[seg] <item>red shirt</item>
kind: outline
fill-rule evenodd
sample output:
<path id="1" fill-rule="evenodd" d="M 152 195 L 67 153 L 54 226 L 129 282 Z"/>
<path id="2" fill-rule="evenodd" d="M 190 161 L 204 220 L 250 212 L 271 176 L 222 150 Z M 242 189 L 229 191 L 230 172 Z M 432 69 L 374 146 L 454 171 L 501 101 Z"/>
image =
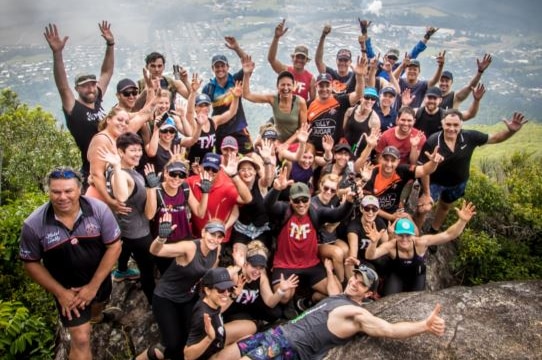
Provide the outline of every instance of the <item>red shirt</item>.
<path id="1" fill-rule="evenodd" d="M 308 213 L 301 217 L 293 214 L 283 227 L 280 232 L 277 239 L 277 250 L 274 259 L 273 267 L 294 269 L 309 268 L 317 265 L 320 261 L 318 257 L 318 253 L 317 232 L 312 223 Z"/>
<path id="2" fill-rule="evenodd" d="M 313 77 L 312 73 L 306 70 L 301 73 L 296 72 L 293 66 L 288 66 L 287 70 L 293 74 L 295 83 L 294 84 L 294 89 L 293 93 L 302 97 L 307 101 L 310 99 L 310 88 Z"/>
<path id="3" fill-rule="evenodd" d="M 400 164 L 410 164 L 410 160 L 409 158 L 411 149 L 410 138 L 416 136 L 420 131 L 412 127 L 410 135 L 403 139 L 398 139 L 395 133 L 396 129 L 397 128 L 393 127 L 383 132 L 381 136 L 375 149 L 378 154 L 381 154 L 385 147 L 390 146 L 395 146 L 399 150 L 400 154 Z M 423 135 L 418 145 L 418 149 L 420 152 L 425 143 L 426 139 L 425 135 Z"/>
<path id="4" fill-rule="evenodd" d="M 206 223 L 211 219 L 216 218 L 226 222 L 237 202 L 238 192 L 231 179 L 221 171 L 219 171 L 209 193 L 207 209 L 203 218 L 199 218 L 193 213 L 191 218 L 192 224 L 192 230 L 195 237 L 201 237 L 201 232 Z M 200 179 L 199 174 L 188 177 L 187 181 L 193 194 L 198 201 L 201 201 L 202 195 L 199 185 Z M 231 234 L 231 228 L 227 230 L 224 242 L 228 242 Z"/>

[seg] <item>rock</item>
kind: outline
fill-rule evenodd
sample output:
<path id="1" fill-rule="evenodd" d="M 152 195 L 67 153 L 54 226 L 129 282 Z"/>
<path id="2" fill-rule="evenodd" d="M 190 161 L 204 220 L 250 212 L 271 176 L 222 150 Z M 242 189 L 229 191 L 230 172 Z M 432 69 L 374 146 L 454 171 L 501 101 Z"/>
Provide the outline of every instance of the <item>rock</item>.
<path id="1" fill-rule="evenodd" d="M 366 308 L 375 315 L 391 322 L 421 320 L 430 314 L 436 303 L 440 303 L 442 307 L 441 315 L 446 321 L 446 332 L 442 338 L 427 334 L 403 340 L 382 339 L 359 336 L 345 346 L 332 349 L 325 359 L 399 359 L 403 360 L 438 359 L 542 359 L 542 280 L 528 282 L 508 282 L 492 283 L 476 287 L 455 287 L 433 292 L 402 293 L 387 297 L 367 305 Z"/>

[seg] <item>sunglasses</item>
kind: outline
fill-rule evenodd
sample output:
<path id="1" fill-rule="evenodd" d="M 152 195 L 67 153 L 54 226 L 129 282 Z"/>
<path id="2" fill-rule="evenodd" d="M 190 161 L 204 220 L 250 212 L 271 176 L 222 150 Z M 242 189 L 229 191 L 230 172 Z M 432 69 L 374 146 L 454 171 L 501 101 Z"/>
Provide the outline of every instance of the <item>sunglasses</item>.
<path id="1" fill-rule="evenodd" d="M 233 288 L 221 289 L 215 288 L 216 290 L 219 294 L 223 294 L 227 292 L 230 293 L 234 292 L 233 291 Z"/>
<path id="2" fill-rule="evenodd" d="M 298 197 L 300 198 L 292 199 L 292 201 L 294 204 L 307 203 L 309 202 L 309 198 L 307 197 Z"/>
<path id="3" fill-rule="evenodd" d="M 53 170 L 49 175 L 49 178 L 54 179 L 71 179 L 75 178 L 81 181 L 81 178 L 79 174 L 78 175 L 75 171 L 68 169 L 61 168 Z"/>
<path id="4" fill-rule="evenodd" d="M 373 101 L 377 101 L 377 98 L 376 97 L 368 96 L 364 96 L 364 99 L 367 100 Z"/>
<path id="5" fill-rule="evenodd" d="M 330 193 L 335 194 L 337 191 L 337 189 L 329 187 L 330 186 L 323 185 L 323 192 L 332 192 Z"/>
<path id="6" fill-rule="evenodd" d="M 186 174 L 182 172 L 172 171 L 174 172 L 169 172 L 168 175 L 173 178 L 178 178 L 182 179 L 186 178 Z"/>
<path id="7" fill-rule="evenodd" d="M 388 57 L 387 55 L 387 59 L 394 61 L 397 61 L 398 59 L 396 56 L 390 55 Z"/>
<path id="8" fill-rule="evenodd" d="M 122 94 L 124 97 L 128 97 L 132 96 L 136 97 L 138 94 L 138 92 L 134 90 L 135 91 L 123 91 Z"/>
<path id="9" fill-rule="evenodd" d="M 171 134 L 175 134 L 177 131 L 176 130 L 172 128 L 167 128 L 169 129 L 160 130 L 160 133 L 164 134 L 168 133 Z"/>
<path id="10" fill-rule="evenodd" d="M 204 166 L 204 170 L 208 172 L 218 173 L 219 170 L 212 167 L 207 167 L 209 166 L 205 167 Z"/>
<path id="11" fill-rule="evenodd" d="M 375 206 L 367 206 L 363 207 L 363 209 L 365 212 L 378 212 L 379 208 Z"/>

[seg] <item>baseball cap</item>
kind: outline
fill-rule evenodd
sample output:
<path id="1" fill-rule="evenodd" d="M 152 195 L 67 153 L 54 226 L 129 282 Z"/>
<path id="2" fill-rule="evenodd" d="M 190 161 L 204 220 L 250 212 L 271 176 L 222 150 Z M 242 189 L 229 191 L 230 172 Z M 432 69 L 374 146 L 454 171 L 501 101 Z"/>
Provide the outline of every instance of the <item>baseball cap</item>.
<path id="1" fill-rule="evenodd" d="M 318 75 L 316 80 L 316 84 L 318 84 L 322 82 L 327 82 L 331 83 L 332 81 L 332 80 L 331 76 L 327 73 L 322 73 Z"/>
<path id="2" fill-rule="evenodd" d="M 342 151 L 347 151 L 351 156 L 352 154 L 352 153 L 351 149 L 349 145 L 344 143 L 340 143 L 336 145 L 335 145 L 333 149 L 333 151 L 334 153 Z"/>
<path id="3" fill-rule="evenodd" d="M 368 96 L 374 98 L 378 98 L 378 94 L 376 89 L 373 87 L 366 87 L 364 90 L 364 96 Z"/>
<path id="4" fill-rule="evenodd" d="M 340 49 L 337 54 L 337 59 L 340 60 L 351 60 L 352 57 L 351 52 L 350 50 L 346 49 Z"/>
<path id="5" fill-rule="evenodd" d="M 384 156 L 389 155 L 395 157 L 396 159 L 400 159 L 400 153 L 398 149 L 394 146 L 388 146 L 384 148 L 381 155 Z"/>
<path id="6" fill-rule="evenodd" d="M 226 56 L 221 54 L 217 55 L 214 55 L 212 58 L 212 66 L 213 66 L 218 62 L 222 62 L 227 65 L 228 65 L 228 61 Z"/>
<path id="7" fill-rule="evenodd" d="M 207 232 L 212 233 L 220 232 L 223 234 L 227 233 L 226 232 L 224 224 L 220 222 L 216 221 L 209 221 L 204 227 L 204 228 Z"/>
<path id="8" fill-rule="evenodd" d="M 428 88 L 425 94 L 425 96 L 431 96 L 442 97 L 442 93 L 440 89 L 440 88 L 434 86 Z"/>
<path id="9" fill-rule="evenodd" d="M 305 183 L 297 182 L 290 187 L 289 194 L 290 199 L 295 199 L 301 197 L 305 197 L 310 198 L 310 191 L 308 187 Z"/>
<path id="10" fill-rule="evenodd" d="M 75 86 L 79 86 L 90 82 L 97 82 L 96 77 L 94 74 L 79 74 L 75 79 Z"/>
<path id="11" fill-rule="evenodd" d="M 126 78 L 121 80 L 117 83 L 117 93 L 121 93 L 123 91 L 127 89 L 132 88 L 138 89 L 138 87 L 136 83 L 133 80 Z"/>
<path id="12" fill-rule="evenodd" d="M 354 272 L 358 273 L 362 276 L 363 280 L 365 286 L 369 288 L 370 291 L 375 291 L 378 287 L 379 278 L 378 275 L 375 270 L 363 264 L 362 264 L 357 267 L 354 268 Z"/>
<path id="13" fill-rule="evenodd" d="M 396 56 L 394 57 L 399 58 L 400 54 L 399 50 L 397 49 L 392 48 L 391 50 L 390 48 L 386 54 L 386 56 Z"/>
<path id="14" fill-rule="evenodd" d="M 408 67 L 412 67 L 414 66 L 420 68 L 420 63 L 419 61 L 415 59 L 411 59 L 408 65 L 405 66 Z"/>
<path id="15" fill-rule="evenodd" d="M 171 163 L 165 167 L 169 174 L 169 172 L 181 172 L 185 174 L 185 175 L 188 173 L 186 165 L 181 162 L 176 161 L 176 162 Z"/>
<path id="16" fill-rule="evenodd" d="M 169 128 L 173 128 L 176 129 L 176 126 L 174 120 L 170 117 L 168 117 L 163 123 L 160 127 L 160 130 L 164 130 Z"/>
<path id="17" fill-rule="evenodd" d="M 453 81 L 453 74 L 449 71 L 443 71 L 441 75 L 441 79 L 442 77 L 447 78 Z"/>
<path id="18" fill-rule="evenodd" d="M 308 56 L 309 52 L 308 47 L 304 45 L 299 45 L 295 47 L 292 56 L 300 55 L 304 55 L 308 60 L 310 60 L 309 55 Z"/>
<path id="19" fill-rule="evenodd" d="M 221 144 L 221 149 L 229 148 L 231 149 L 238 150 L 238 143 L 236 139 L 232 136 L 226 136 L 223 140 Z"/>
<path id="20" fill-rule="evenodd" d="M 203 286 L 212 288 L 216 288 L 220 290 L 224 290 L 232 288 L 234 284 L 227 269 L 223 267 L 213 268 L 208 270 L 204 275 L 202 281 Z"/>
<path id="21" fill-rule="evenodd" d="M 278 134 L 276 130 L 272 129 L 268 129 L 264 131 L 261 136 L 264 139 L 276 139 L 278 138 Z"/>
<path id="22" fill-rule="evenodd" d="M 198 106 L 201 104 L 207 104 L 207 105 L 211 104 L 211 100 L 209 96 L 206 94 L 198 94 L 195 100 L 195 105 Z"/>
<path id="23" fill-rule="evenodd" d="M 208 167 L 213 168 L 213 169 L 218 171 L 220 169 L 221 159 L 220 155 L 214 153 L 208 152 L 210 153 L 205 154 L 202 163 L 203 168 Z"/>
<path id="24" fill-rule="evenodd" d="M 385 87 L 380 90 L 380 94 L 393 94 L 391 95 L 395 96 L 397 95 L 396 90 L 392 87 Z"/>
<path id="25" fill-rule="evenodd" d="M 361 203 L 360 205 L 363 207 L 370 206 L 370 205 L 380 208 L 380 206 L 378 198 L 372 195 L 367 195 L 362 198 Z"/>
<path id="26" fill-rule="evenodd" d="M 255 254 L 246 258 L 246 261 L 255 267 L 257 266 L 261 266 L 266 267 L 267 265 L 267 258 L 263 255 L 259 254 Z"/>
<path id="27" fill-rule="evenodd" d="M 260 170 L 260 166 L 257 161 L 252 158 L 252 157 L 245 155 L 238 161 L 238 170 L 243 162 L 248 162 L 252 164 L 256 171 Z"/>
<path id="28" fill-rule="evenodd" d="M 397 222 L 395 226 L 395 234 L 402 235 L 400 234 L 415 235 L 415 226 L 413 222 L 409 219 L 405 218 L 400 218 Z"/>

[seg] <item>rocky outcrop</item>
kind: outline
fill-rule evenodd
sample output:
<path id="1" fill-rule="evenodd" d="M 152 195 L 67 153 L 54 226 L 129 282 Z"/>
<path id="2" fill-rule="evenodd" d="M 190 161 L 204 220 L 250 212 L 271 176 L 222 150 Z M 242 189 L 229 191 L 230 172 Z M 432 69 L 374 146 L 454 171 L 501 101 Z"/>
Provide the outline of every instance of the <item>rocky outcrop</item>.
<path id="1" fill-rule="evenodd" d="M 331 350 L 326 359 L 402 359 L 542 359 L 542 280 L 529 282 L 509 282 L 493 283 L 476 287 L 454 287 L 443 290 L 396 294 L 367 305 L 367 309 L 376 315 L 391 322 L 420 320 L 429 315 L 437 302 L 442 305 L 442 316 L 446 321 L 447 329 L 443 338 L 426 334 L 404 340 L 377 339 L 360 336 L 345 346 Z M 119 322 L 95 325 L 92 336 L 94 354 L 96 360 L 115 359 L 128 359 L 159 340 L 159 332 L 145 298 L 135 281 L 126 281 L 114 286 L 112 305 L 120 306 L 126 314 Z M 65 336 L 57 354 L 57 359 L 66 359 L 66 340 Z"/>
<path id="2" fill-rule="evenodd" d="M 377 316 L 392 322 L 407 320 L 413 321 L 425 318 L 432 310 L 437 302 L 442 305 L 441 315 L 446 321 L 447 328 L 444 337 L 438 337 L 426 334 L 403 340 L 379 339 L 360 336 L 345 346 L 331 350 L 326 359 L 399 359 L 403 360 L 438 359 L 542 359 L 542 281 L 530 282 L 499 282 L 471 288 L 463 287 L 455 287 L 434 292 L 403 293 L 384 298 L 368 305 L 367 309 Z"/>

